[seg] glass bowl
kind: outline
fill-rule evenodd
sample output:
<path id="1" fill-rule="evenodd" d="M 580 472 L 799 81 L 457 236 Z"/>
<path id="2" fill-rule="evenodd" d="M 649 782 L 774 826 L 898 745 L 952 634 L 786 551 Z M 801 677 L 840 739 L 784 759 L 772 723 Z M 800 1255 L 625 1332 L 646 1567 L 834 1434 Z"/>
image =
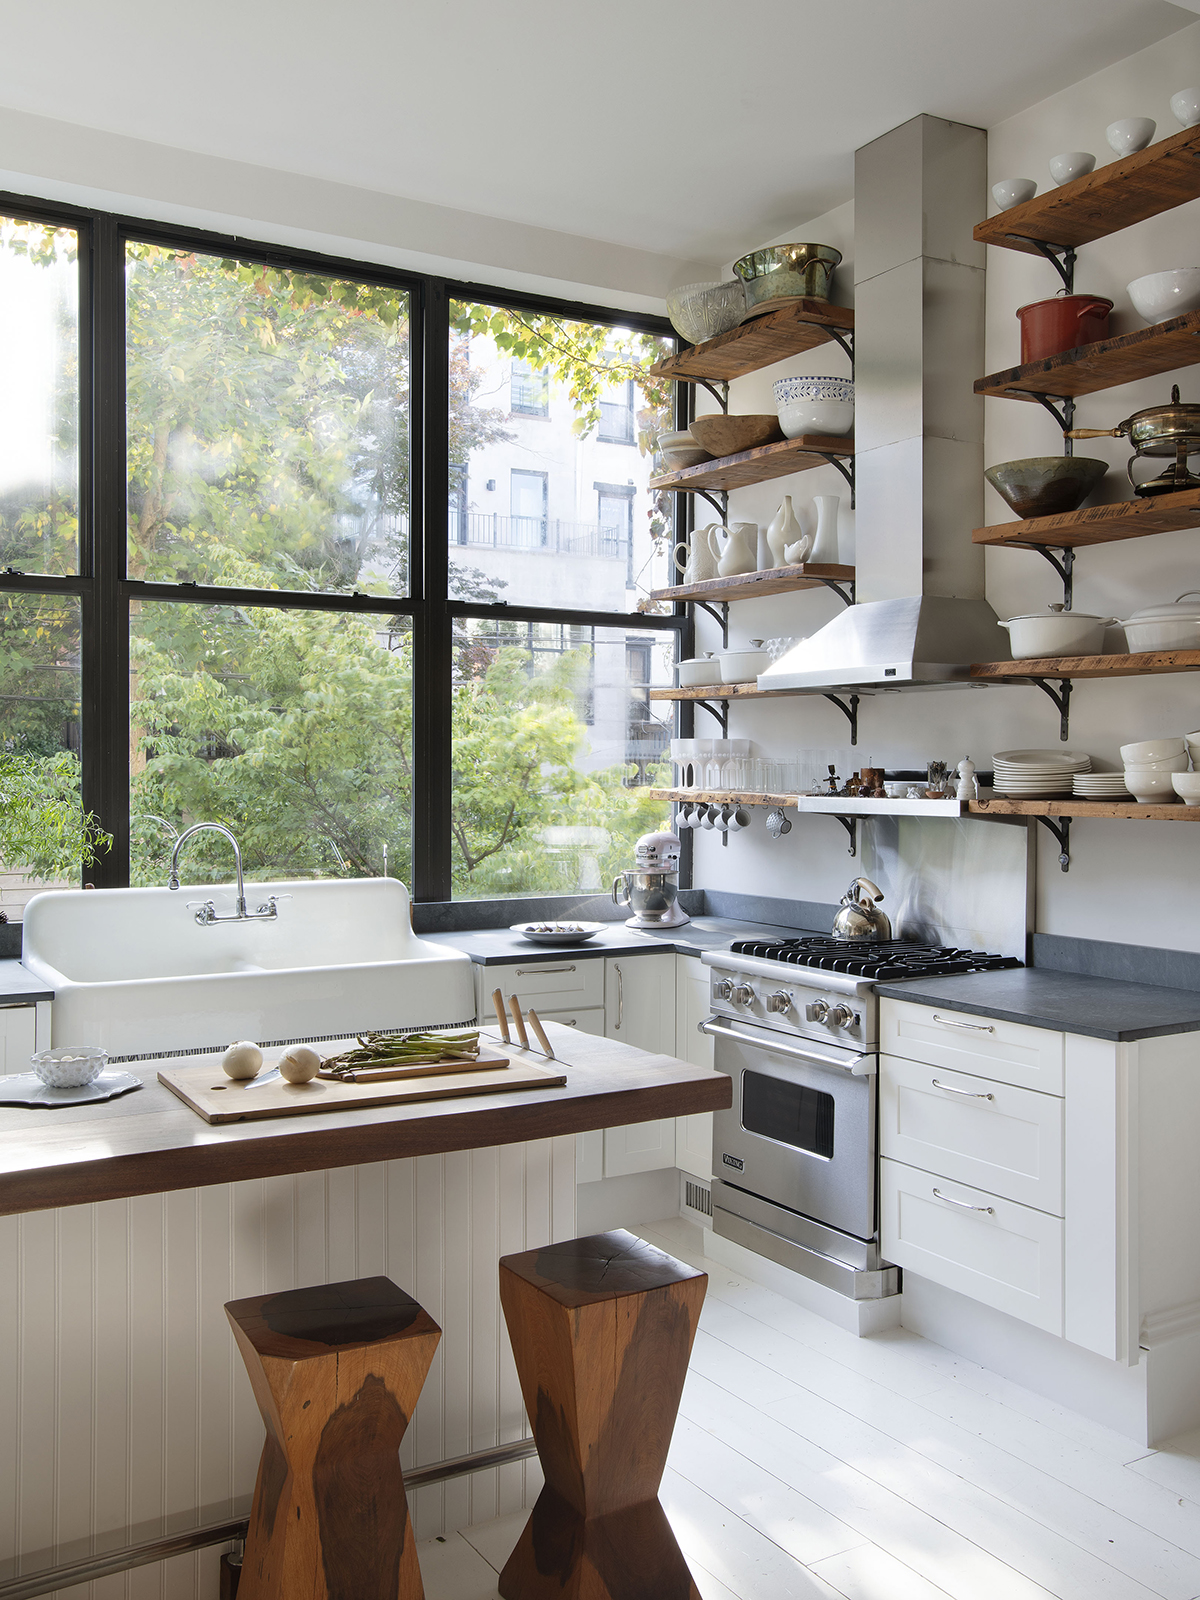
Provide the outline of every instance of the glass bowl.
<path id="1" fill-rule="evenodd" d="M 87 1046 L 57 1047 L 36 1053 L 31 1058 L 31 1065 L 36 1076 L 47 1086 L 57 1088 L 81 1087 L 92 1083 L 102 1072 L 108 1060 L 106 1051 L 99 1047 Z"/>

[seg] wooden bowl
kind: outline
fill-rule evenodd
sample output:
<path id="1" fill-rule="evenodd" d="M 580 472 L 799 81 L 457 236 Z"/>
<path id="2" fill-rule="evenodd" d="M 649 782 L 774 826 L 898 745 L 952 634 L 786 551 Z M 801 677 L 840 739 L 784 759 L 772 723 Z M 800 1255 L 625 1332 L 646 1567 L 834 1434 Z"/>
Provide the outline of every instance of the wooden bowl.
<path id="1" fill-rule="evenodd" d="M 714 457 L 723 457 L 779 441 L 784 437 L 776 414 L 753 414 L 738 416 L 710 415 L 694 419 L 689 429 L 694 439 Z"/>

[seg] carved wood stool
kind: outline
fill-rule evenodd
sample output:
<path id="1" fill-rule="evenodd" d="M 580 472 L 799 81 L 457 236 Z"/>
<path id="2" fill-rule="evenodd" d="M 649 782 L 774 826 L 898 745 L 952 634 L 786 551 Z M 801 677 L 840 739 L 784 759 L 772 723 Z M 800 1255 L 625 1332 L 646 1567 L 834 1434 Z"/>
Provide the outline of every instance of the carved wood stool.
<path id="1" fill-rule="evenodd" d="M 504 1257 L 500 1262 L 500 1295 L 546 1484 L 498 1583 L 506 1600 L 700 1600 L 694 1583 L 657 1497 L 708 1277 L 620 1230 Z"/>
<path id="2" fill-rule="evenodd" d="M 258 1471 L 238 1591 L 239 1600 L 424 1600 L 398 1450 L 442 1333 L 416 1301 L 383 1276 L 234 1301 L 225 1306 L 268 1433 Z"/>

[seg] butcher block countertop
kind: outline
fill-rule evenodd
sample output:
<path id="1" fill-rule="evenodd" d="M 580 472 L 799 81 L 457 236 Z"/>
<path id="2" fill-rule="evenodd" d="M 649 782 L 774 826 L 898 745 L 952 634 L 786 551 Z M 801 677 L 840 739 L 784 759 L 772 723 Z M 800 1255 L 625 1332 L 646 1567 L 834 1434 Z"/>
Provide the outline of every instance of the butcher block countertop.
<path id="1" fill-rule="evenodd" d="M 731 1080 L 725 1075 L 546 1021 L 546 1031 L 568 1080 L 561 1086 L 225 1125 L 210 1125 L 157 1080 L 159 1068 L 192 1064 L 203 1058 L 183 1057 L 122 1064 L 143 1081 L 143 1088 L 110 1102 L 51 1110 L 0 1107 L 0 1215 L 281 1175 L 528 1141 L 724 1108 L 731 1104 Z M 219 1056 L 210 1056 L 215 1073 L 221 1075 Z M 546 1058 L 534 1051 L 529 1058 L 541 1064 Z"/>

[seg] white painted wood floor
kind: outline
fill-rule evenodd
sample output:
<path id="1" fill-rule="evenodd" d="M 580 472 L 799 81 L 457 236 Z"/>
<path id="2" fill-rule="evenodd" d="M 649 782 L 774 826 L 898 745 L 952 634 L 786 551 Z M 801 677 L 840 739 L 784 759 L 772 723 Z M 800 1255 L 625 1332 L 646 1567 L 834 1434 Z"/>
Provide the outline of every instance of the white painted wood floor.
<path id="1" fill-rule="evenodd" d="M 710 1282 L 661 1497 L 704 1600 L 794 1600 L 841 1596 L 851 1600 L 1194 1600 L 1200 1597 L 1200 1432 L 1152 1452 L 902 1329 L 861 1340 L 687 1248 L 695 1233 L 673 1220 L 638 1230 L 646 1239 L 708 1270 Z M 419 1546 L 427 1600 L 494 1600 L 496 1578 L 528 1514 L 522 1512 Z"/>

